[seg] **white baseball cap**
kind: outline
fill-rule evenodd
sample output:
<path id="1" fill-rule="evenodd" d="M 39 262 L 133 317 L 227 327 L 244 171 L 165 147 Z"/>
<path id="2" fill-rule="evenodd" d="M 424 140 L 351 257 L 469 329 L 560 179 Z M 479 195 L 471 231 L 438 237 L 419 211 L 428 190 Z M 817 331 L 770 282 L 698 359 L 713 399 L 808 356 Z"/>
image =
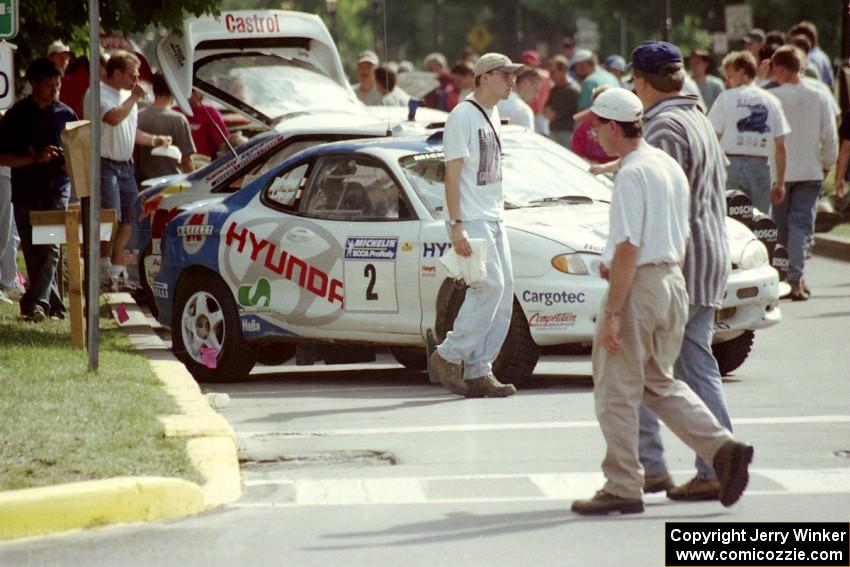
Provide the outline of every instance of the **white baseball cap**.
<path id="1" fill-rule="evenodd" d="M 376 66 L 379 65 L 380 61 L 378 55 L 374 51 L 370 50 L 365 50 L 359 54 L 357 62 L 358 63 L 368 62 Z"/>
<path id="2" fill-rule="evenodd" d="M 525 69 L 525 65 L 513 63 L 507 56 L 500 53 L 486 53 L 478 58 L 473 67 L 473 72 L 475 77 L 479 76 L 492 71 L 501 71 L 512 74 L 516 74 L 520 73 Z"/>
<path id="3" fill-rule="evenodd" d="M 571 65 L 576 65 L 576 64 L 594 60 L 594 56 L 593 52 L 587 49 L 579 49 L 575 51 L 571 60 Z"/>
<path id="4" fill-rule="evenodd" d="M 59 40 L 56 40 L 48 47 L 47 54 L 52 55 L 58 53 L 63 53 L 70 52 L 70 47 Z"/>
<path id="5" fill-rule="evenodd" d="M 591 108 L 591 112 L 597 116 L 604 119 L 620 122 L 630 123 L 635 122 L 641 119 L 643 114 L 643 106 L 639 98 L 632 92 L 622 88 L 609 88 L 597 96 Z"/>

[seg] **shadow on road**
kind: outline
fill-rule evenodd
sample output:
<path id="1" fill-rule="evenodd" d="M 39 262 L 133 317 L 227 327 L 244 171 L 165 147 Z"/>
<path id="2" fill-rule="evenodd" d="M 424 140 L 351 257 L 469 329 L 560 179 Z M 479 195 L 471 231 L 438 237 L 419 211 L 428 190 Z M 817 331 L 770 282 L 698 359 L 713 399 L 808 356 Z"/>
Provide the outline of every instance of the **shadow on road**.
<path id="1" fill-rule="evenodd" d="M 598 523 L 633 521 L 646 521 L 645 515 L 588 518 L 577 515 L 568 510 L 569 504 L 565 502 L 563 507 L 550 510 L 504 514 L 448 513 L 441 519 L 432 521 L 403 524 L 384 530 L 353 532 L 326 535 L 325 538 L 342 540 L 369 539 L 361 543 L 308 547 L 305 551 L 326 551 L 376 547 L 409 546 L 444 543 L 452 541 L 475 540 L 479 545 L 481 538 L 515 534 L 566 525 L 578 522 L 583 523 L 593 522 Z M 674 520 L 678 521 L 699 520 L 707 520 L 728 515 L 721 511 L 701 514 L 672 514 L 652 518 L 659 521 Z M 395 540 L 376 543 L 373 538 L 395 538 Z M 649 508 L 657 507 L 647 502 Z"/>

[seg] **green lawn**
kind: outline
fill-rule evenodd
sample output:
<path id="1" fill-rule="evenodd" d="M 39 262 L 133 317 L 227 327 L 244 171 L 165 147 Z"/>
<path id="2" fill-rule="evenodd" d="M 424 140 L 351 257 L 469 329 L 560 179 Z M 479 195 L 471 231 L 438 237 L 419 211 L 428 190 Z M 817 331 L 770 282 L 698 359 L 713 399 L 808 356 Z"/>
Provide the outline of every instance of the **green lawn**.
<path id="1" fill-rule="evenodd" d="M 165 393 L 144 356 L 134 351 L 127 338 L 111 319 L 101 318 L 99 372 L 87 373 L 88 353 L 70 348 L 68 320 L 37 323 L 18 321 L 18 305 L 0 304 L 0 491 L 127 475 L 175 476 L 197 482 L 201 479 L 188 460 L 184 439 L 164 437 L 156 416 L 178 413 L 176 403 Z"/>

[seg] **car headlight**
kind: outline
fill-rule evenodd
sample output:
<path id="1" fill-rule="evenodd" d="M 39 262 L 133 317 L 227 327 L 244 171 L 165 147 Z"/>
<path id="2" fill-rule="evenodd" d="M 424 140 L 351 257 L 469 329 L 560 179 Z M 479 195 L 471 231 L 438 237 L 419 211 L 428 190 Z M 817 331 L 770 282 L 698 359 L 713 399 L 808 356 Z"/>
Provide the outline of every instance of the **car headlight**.
<path id="1" fill-rule="evenodd" d="M 570 253 L 556 256 L 551 259 L 551 265 L 557 270 L 563 273 L 574 275 L 599 275 L 600 256 L 586 254 Z"/>
<path id="2" fill-rule="evenodd" d="M 757 240 L 753 240 L 744 246 L 741 258 L 740 266 L 746 270 L 759 268 L 766 264 L 769 260 L 769 257 L 767 249 L 763 243 Z"/>

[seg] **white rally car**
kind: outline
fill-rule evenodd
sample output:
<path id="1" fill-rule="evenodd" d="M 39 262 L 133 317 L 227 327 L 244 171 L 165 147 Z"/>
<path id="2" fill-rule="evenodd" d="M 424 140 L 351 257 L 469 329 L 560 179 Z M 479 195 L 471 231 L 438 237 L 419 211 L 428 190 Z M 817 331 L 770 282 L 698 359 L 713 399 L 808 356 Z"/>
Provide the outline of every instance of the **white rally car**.
<path id="1" fill-rule="evenodd" d="M 231 195 L 189 205 L 167 225 L 163 239 L 162 266 L 153 284 L 161 323 L 171 325 L 175 353 L 198 380 L 244 380 L 256 362 L 278 363 L 295 354 L 306 363 L 318 356 L 328 362 L 352 361 L 386 345 L 402 364 L 424 368 L 426 348 L 439 341 L 452 324 L 465 290 L 448 277 L 439 259 L 451 246 L 442 213 L 444 172 L 441 131 L 431 135 L 339 142 L 320 145 L 295 154 Z M 610 187 L 588 173 L 586 163 L 551 141 L 521 128 L 503 127 L 505 214 L 515 273 L 515 301 L 510 330 L 495 365 L 495 374 L 505 382 L 529 381 L 542 349 L 588 344 L 592 339 L 596 316 L 607 285 L 597 271 L 607 232 Z M 717 316 L 715 341 L 741 364 L 750 350 L 753 331 L 779 322 L 777 273 L 769 264 L 766 249 L 740 222 L 727 220 L 733 267 L 722 309 Z"/>
<path id="2" fill-rule="evenodd" d="M 317 16 L 298 12 L 275 10 L 225 11 L 217 18 L 207 16 L 186 19 L 181 30 L 168 33 L 157 47 L 158 61 L 178 105 L 188 114 L 193 113 L 188 101 L 193 89 L 251 120 L 251 129 L 263 132 L 203 168 L 188 175 L 177 175 L 146 181 L 146 188 L 134 204 L 134 236 L 129 248 L 140 252 L 140 273 L 144 274 L 143 283 L 150 284 L 159 268 L 161 235 L 167 223 L 184 203 L 191 203 L 210 195 L 232 193 L 298 151 L 322 142 L 369 137 L 385 136 L 388 130 L 423 132 L 429 123 L 444 121 L 446 114 L 438 110 L 420 109 L 415 122 L 407 121 L 407 108 L 367 108 L 356 97 L 343 72 L 340 56 L 327 29 Z"/>

